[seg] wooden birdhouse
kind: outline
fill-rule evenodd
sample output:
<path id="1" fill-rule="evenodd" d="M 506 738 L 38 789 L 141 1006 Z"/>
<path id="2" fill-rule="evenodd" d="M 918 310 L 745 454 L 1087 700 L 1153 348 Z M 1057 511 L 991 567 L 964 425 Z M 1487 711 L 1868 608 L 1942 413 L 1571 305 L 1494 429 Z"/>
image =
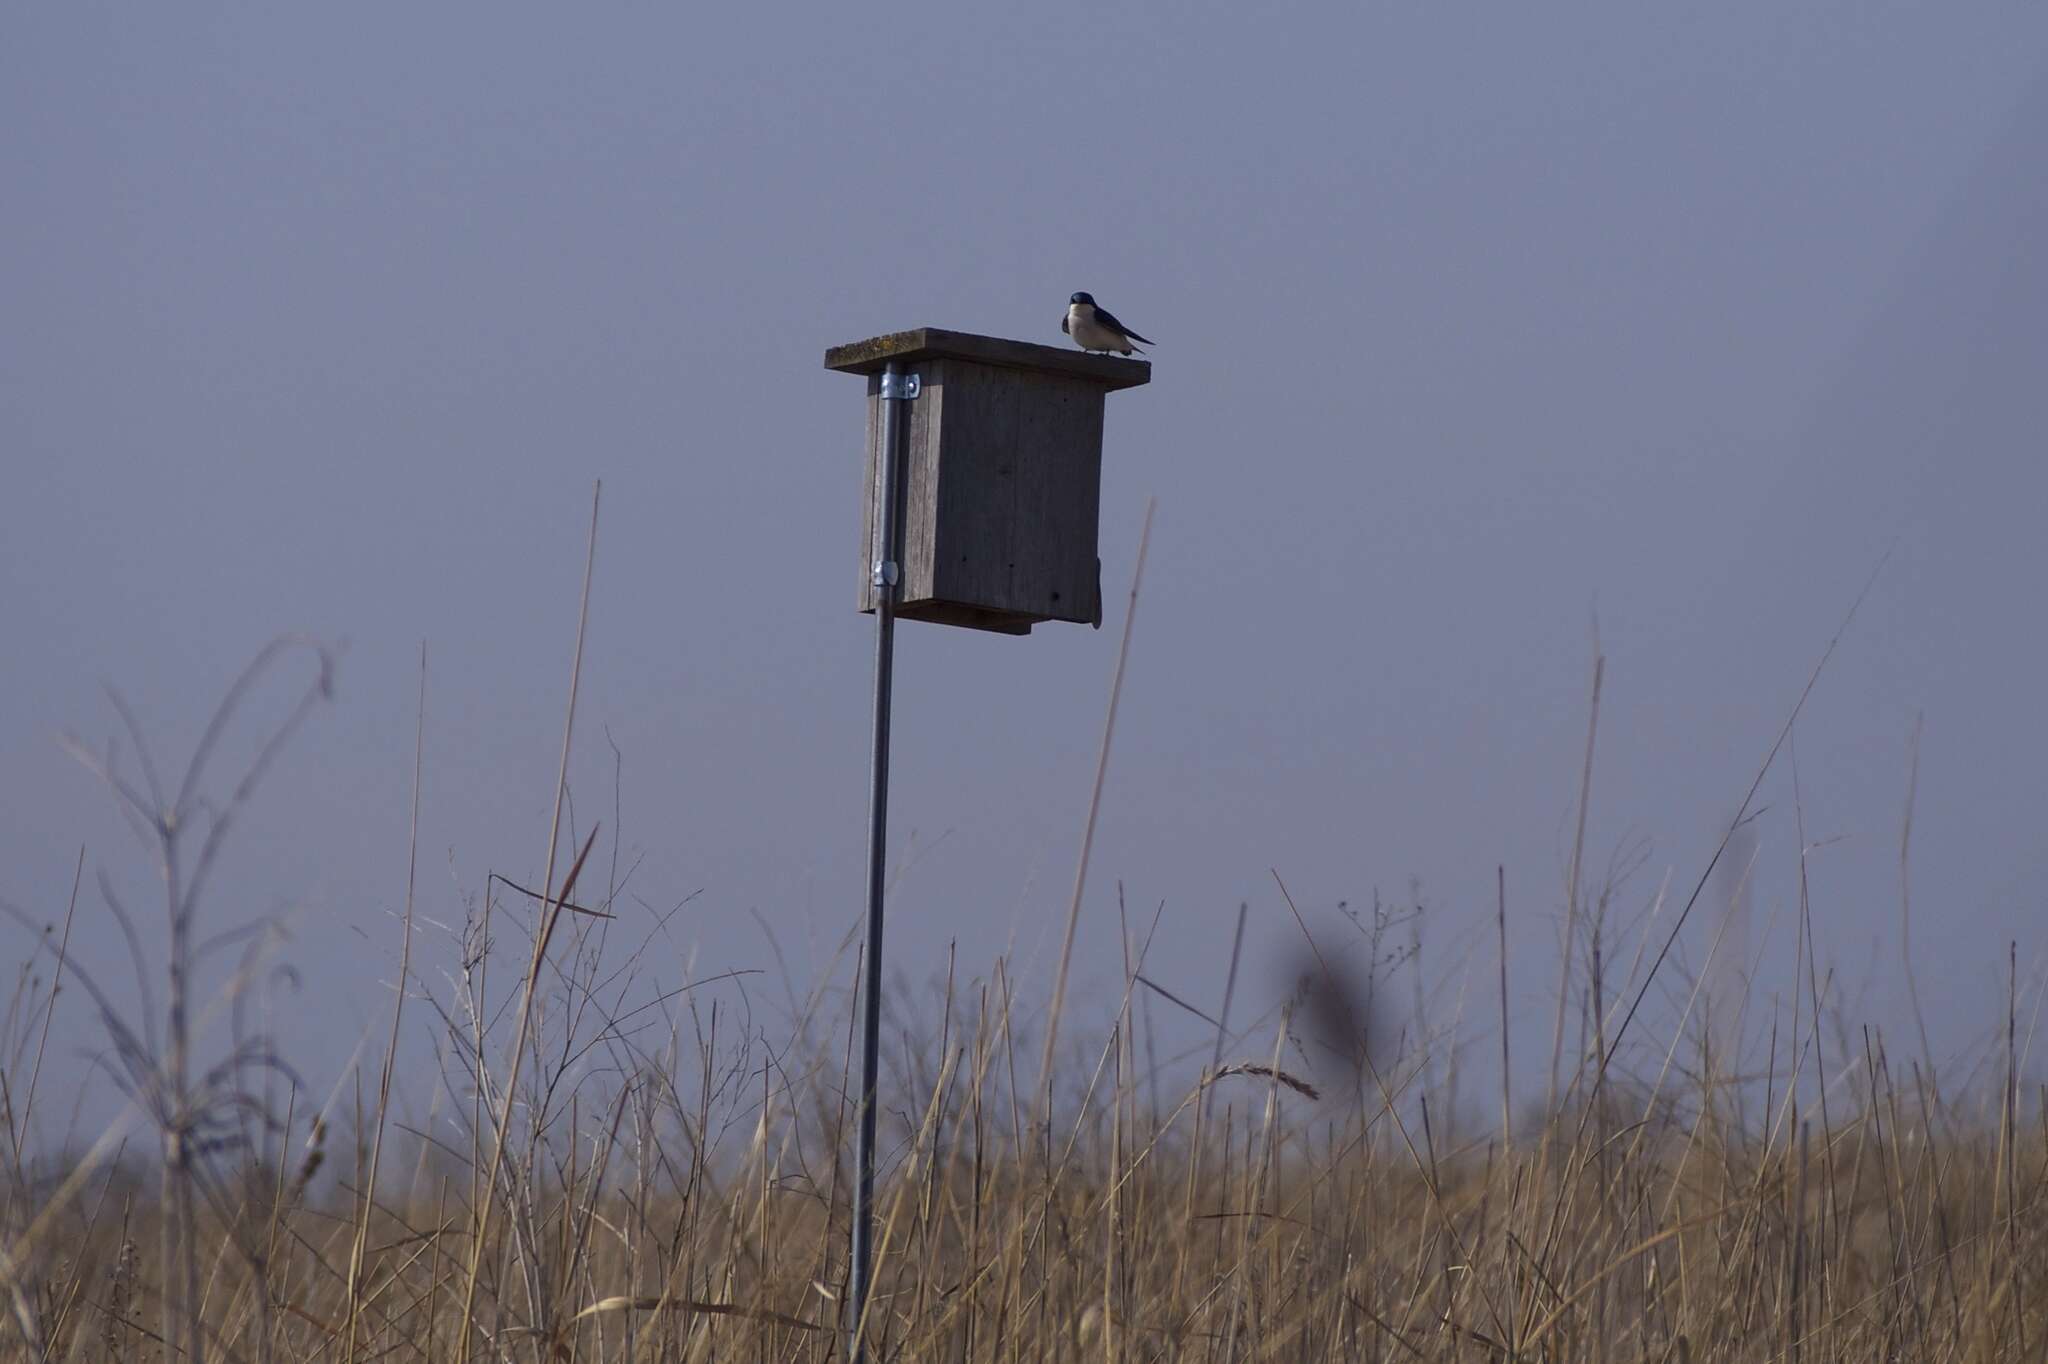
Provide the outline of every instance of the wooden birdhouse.
<path id="1" fill-rule="evenodd" d="M 894 360 L 914 396 L 904 403 L 900 502 L 901 554 L 897 617 L 1017 634 L 1048 620 L 1100 624 L 1102 606 L 1097 542 L 1105 394 L 1149 382 L 1149 362 L 932 328 L 920 328 L 835 347 L 826 352 L 825 368 L 869 376 L 860 609 L 873 612 L 881 588 L 875 582 L 884 463 L 883 370 Z"/>

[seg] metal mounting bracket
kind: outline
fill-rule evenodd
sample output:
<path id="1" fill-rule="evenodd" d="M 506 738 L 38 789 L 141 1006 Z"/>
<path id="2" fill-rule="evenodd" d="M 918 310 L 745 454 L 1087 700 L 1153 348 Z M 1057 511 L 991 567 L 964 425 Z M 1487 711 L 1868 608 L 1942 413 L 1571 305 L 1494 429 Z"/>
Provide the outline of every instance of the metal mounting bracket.
<path id="1" fill-rule="evenodd" d="M 871 586 L 878 588 L 893 588 L 897 584 L 900 574 L 899 566 L 893 561 L 883 561 L 875 564 L 871 576 Z"/>
<path id="2" fill-rule="evenodd" d="M 917 374 L 895 374 L 884 372 L 880 377 L 880 397 L 885 400 L 915 400 L 921 395 L 921 376 Z"/>

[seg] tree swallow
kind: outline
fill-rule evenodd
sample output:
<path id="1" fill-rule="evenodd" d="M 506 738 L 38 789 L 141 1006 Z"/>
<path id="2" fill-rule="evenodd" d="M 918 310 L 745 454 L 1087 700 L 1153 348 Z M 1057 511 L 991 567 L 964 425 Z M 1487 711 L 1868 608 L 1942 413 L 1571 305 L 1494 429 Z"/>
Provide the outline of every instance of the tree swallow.
<path id="1" fill-rule="evenodd" d="M 1069 308 L 1062 321 L 1062 330 L 1086 351 L 1116 351 L 1128 357 L 1137 348 L 1134 343 L 1153 344 L 1150 340 L 1123 325 L 1108 311 L 1099 307 L 1088 292 L 1076 292 L 1071 296 Z"/>

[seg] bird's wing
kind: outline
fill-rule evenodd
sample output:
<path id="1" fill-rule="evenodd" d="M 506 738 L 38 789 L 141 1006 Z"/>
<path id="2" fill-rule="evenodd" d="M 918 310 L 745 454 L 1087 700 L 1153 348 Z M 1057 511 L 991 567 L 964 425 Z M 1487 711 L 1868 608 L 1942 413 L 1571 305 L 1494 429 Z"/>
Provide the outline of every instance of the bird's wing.
<path id="1" fill-rule="evenodd" d="M 1067 315 L 1064 313 L 1060 313 L 1060 335 L 1065 336 L 1073 335 L 1067 329 Z"/>
<path id="2" fill-rule="evenodd" d="M 1123 324 L 1110 313 L 1098 305 L 1095 311 L 1096 320 L 1103 326 L 1132 340 L 1149 345 L 1154 343 Z"/>

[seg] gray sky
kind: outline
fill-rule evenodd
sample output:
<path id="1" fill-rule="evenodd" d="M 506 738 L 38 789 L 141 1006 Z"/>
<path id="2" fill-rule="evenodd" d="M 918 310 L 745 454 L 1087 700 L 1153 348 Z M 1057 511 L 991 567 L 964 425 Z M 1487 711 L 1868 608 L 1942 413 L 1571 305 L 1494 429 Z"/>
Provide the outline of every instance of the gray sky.
<path id="1" fill-rule="evenodd" d="M 141 900 L 146 874 L 105 799 L 53 738 L 115 731 L 98 682 L 122 686 L 169 762 L 182 759 L 233 670 L 278 631 L 347 641 L 337 701 L 311 721 L 235 844 L 216 923 L 289 907 L 306 986 L 292 1053 L 320 1077 L 383 1009 L 404 880 L 417 648 L 431 648 L 420 909 L 445 919 L 490 870 L 539 879 L 592 481 L 606 482 L 574 786 L 582 820 L 611 814 L 610 736 L 623 753 L 624 844 L 650 904 L 704 891 L 674 928 L 704 970 L 773 965 L 755 910 L 808 974 L 860 909 L 871 625 L 855 612 L 861 385 L 818 368 L 825 346 L 922 323 L 1054 343 L 1066 294 L 1086 288 L 1158 342 L 1151 386 L 1111 396 L 1103 508 L 1108 629 L 1045 627 L 1026 640 L 911 625 L 900 634 L 895 826 L 913 863 L 891 912 L 892 969 L 922 981 L 955 935 L 973 973 L 1008 943 L 1040 970 L 1056 947 L 1144 498 L 1161 501 L 1082 937 L 1076 1001 L 1099 1013 L 1116 987 L 1115 886 L 1167 915 L 1153 974 L 1213 1003 L 1238 900 L 1250 899 L 1259 1008 L 1294 943 L 1269 867 L 1315 917 L 1422 883 L 1430 981 L 1487 998 L 1494 865 L 1507 865 L 1518 1017 L 1544 1036 L 1597 620 L 1608 666 L 1588 857 L 1648 840 L 1622 906 L 1636 914 L 1666 874 L 1688 889 L 1844 611 L 1887 547 L 1893 555 L 1809 705 L 1796 750 L 1818 936 L 1861 1013 L 1898 1025 L 1898 834 L 1914 715 L 1926 713 L 1913 862 L 1919 979 L 1941 1045 L 1962 1046 L 1992 1021 L 2008 938 L 2040 961 L 2048 759 L 2040 589 L 2047 577 L 2048 17 L 2038 6 L 1857 4 L 1797 6 L 1012 7 L 16 6 L 0 25 L 0 461 L 0 896 L 54 917 L 79 843 Z M 1750 953 L 1783 962 L 1799 847 L 1787 766 L 1764 785 Z M 105 914 L 88 904 L 85 956 L 114 970 Z"/>

